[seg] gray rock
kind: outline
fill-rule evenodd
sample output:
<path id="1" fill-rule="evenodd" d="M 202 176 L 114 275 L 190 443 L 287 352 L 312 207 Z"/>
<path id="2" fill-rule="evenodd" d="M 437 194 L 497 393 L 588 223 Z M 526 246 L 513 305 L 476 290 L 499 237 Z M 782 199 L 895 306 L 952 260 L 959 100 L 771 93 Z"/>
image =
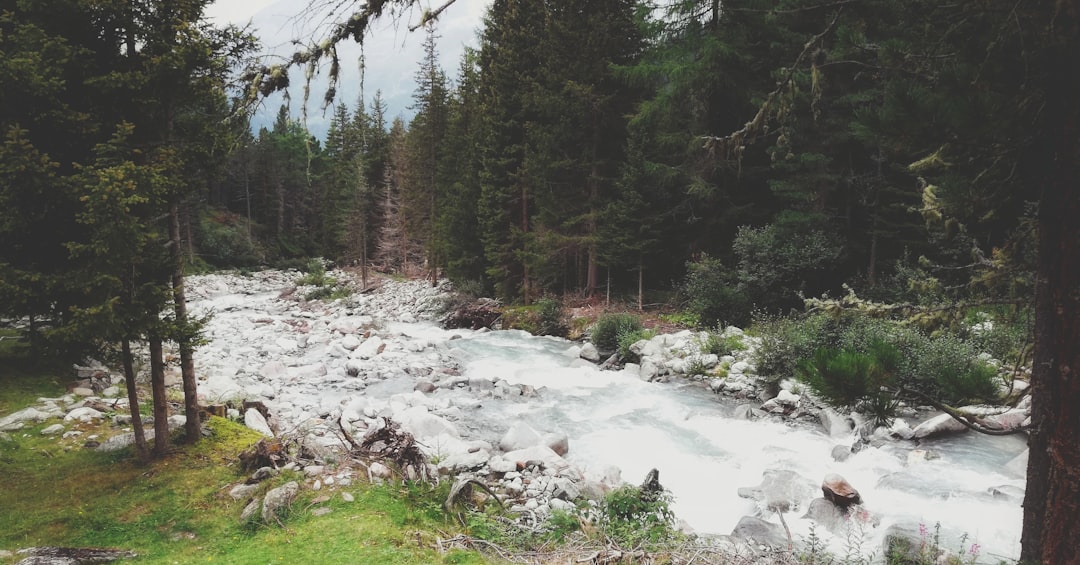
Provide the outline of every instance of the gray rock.
<path id="1" fill-rule="evenodd" d="M 581 347 L 580 356 L 583 359 L 596 363 L 600 361 L 600 355 L 596 347 L 591 342 L 587 342 Z"/>
<path id="2" fill-rule="evenodd" d="M 63 433 L 65 430 L 64 426 L 58 423 L 49 426 L 41 430 L 41 435 L 51 436 Z"/>
<path id="3" fill-rule="evenodd" d="M 258 484 L 237 484 L 229 492 L 230 497 L 236 500 L 240 500 L 245 499 L 251 496 L 260 488 Z"/>
<path id="4" fill-rule="evenodd" d="M 332 512 L 332 508 L 328 507 L 320 507 L 312 510 L 312 515 L 316 517 L 324 516 Z"/>
<path id="5" fill-rule="evenodd" d="M 253 499 L 245 506 L 241 513 L 240 520 L 242 522 L 246 522 L 257 514 L 261 506 L 261 501 L 258 499 Z"/>
<path id="6" fill-rule="evenodd" d="M 806 500 L 812 497 L 814 492 L 814 486 L 812 482 L 790 470 L 770 469 L 763 472 L 762 481 L 757 487 L 738 488 L 738 493 L 740 497 L 756 500 L 763 504 L 765 510 L 776 512 L 787 512 L 797 509 Z"/>
<path id="7" fill-rule="evenodd" d="M 455 474 L 467 471 L 479 469 L 489 462 L 490 454 L 487 450 L 482 449 L 474 452 L 461 452 L 453 453 L 438 463 L 439 472 L 444 473 Z"/>
<path id="8" fill-rule="evenodd" d="M 823 428 L 830 437 L 839 438 L 848 436 L 852 430 L 851 422 L 845 417 L 841 415 L 831 408 L 826 408 L 818 411 L 818 416 Z"/>
<path id="9" fill-rule="evenodd" d="M 424 379 L 418 379 L 414 387 L 414 390 L 419 391 L 426 394 L 434 392 L 436 390 L 436 386 L 431 381 Z"/>
<path id="10" fill-rule="evenodd" d="M 272 523 L 277 521 L 279 517 L 289 505 L 293 502 L 299 491 L 299 485 L 296 481 L 291 481 L 268 492 L 264 498 L 261 516 L 266 523 Z"/>
<path id="11" fill-rule="evenodd" d="M 834 460 L 838 462 L 843 462 L 847 460 L 852 454 L 852 450 L 849 446 L 843 445 L 837 445 L 831 450 L 831 455 Z"/>
<path id="12" fill-rule="evenodd" d="M 569 501 L 573 501 L 581 496 L 581 490 L 574 481 L 563 477 L 555 479 L 552 494 L 554 498 Z"/>
<path id="13" fill-rule="evenodd" d="M 273 469 L 270 467 L 261 467 L 252 474 L 247 481 L 249 483 L 257 483 L 265 480 L 269 478 L 275 474 Z"/>
<path id="14" fill-rule="evenodd" d="M 779 549 L 788 547 L 788 540 L 782 526 L 764 520 L 756 517 L 744 516 L 732 531 L 731 537 Z"/>
<path id="15" fill-rule="evenodd" d="M 1017 502 L 1021 502 L 1024 498 L 1025 492 L 1023 488 L 1011 485 L 1002 485 L 989 488 L 987 492 L 995 498 Z"/>
<path id="16" fill-rule="evenodd" d="M 809 519 L 824 527 L 828 531 L 836 535 L 843 533 L 843 527 L 845 523 L 846 516 L 846 512 L 825 498 L 815 498 L 809 504 L 806 512 L 801 519 Z"/>
<path id="17" fill-rule="evenodd" d="M 0 419 L 0 431 L 12 431 L 21 428 L 25 422 L 42 422 L 50 417 L 47 413 L 40 411 L 33 407 L 29 407 L 18 411 Z"/>
<path id="18" fill-rule="evenodd" d="M 969 429 L 947 414 L 940 414 L 921 423 L 914 429 L 914 438 L 921 439 L 955 433 L 965 432 Z"/>
<path id="19" fill-rule="evenodd" d="M 346 492 L 341 492 L 341 496 L 344 501 L 350 503 L 354 502 L 355 500 L 354 496 L 350 493 Z"/>

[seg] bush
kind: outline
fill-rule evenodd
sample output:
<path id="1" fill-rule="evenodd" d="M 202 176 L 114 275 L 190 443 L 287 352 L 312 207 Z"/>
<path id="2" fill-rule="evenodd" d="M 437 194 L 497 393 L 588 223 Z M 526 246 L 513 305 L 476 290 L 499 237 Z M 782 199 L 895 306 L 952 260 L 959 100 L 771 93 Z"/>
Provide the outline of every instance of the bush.
<path id="1" fill-rule="evenodd" d="M 701 352 L 720 356 L 732 354 L 733 352 L 745 350 L 747 347 L 741 335 L 735 334 L 724 336 L 719 328 L 715 331 L 710 331 L 700 346 Z"/>
<path id="2" fill-rule="evenodd" d="M 642 328 L 634 330 L 629 330 L 618 332 L 617 339 L 618 344 L 617 349 L 620 358 L 625 362 L 636 362 L 640 360 L 637 357 L 630 349 L 633 344 L 642 340 L 648 340 L 655 336 L 655 332 L 651 330 Z"/>
<path id="3" fill-rule="evenodd" d="M 867 352 L 859 351 L 849 348 L 840 350 L 824 348 L 817 350 L 812 358 L 800 362 L 797 368 L 799 378 L 808 384 L 816 393 L 833 406 L 851 407 L 873 416 L 876 425 L 890 425 L 895 415 L 897 403 L 892 393 L 882 389 L 896 384 L 896 374 L 900 353 L 893 345 L 880 341 L 871 343 Z"/>
<path id="4" fill-rule="evenodd" d="M 569 328 L 566 322 L 566 316 L 562 303 L 556 299 L 548 298 L 543 298 L 537 302 L 538 328 L 540 335 L 546 335 L 564 337 L 567 335 Z"/>
<path id="5" fill-rule="evenodd" d="M 619 336 L 632 334 L 643 329 L 641 321 L 637 316 L 625 313 L 618 313 L 614 314 L 604 314 L 598 318 L 590 333 L 590 341 L 601 351 L 616 351 L 619 347 Z"/>
<path id="6" fill-rule="evenodd" d="M 870 317 L 856 312 L 845 312 L 837 316 L 819 313 L 802 318 L 776 318 L 760 320 L 756 326 L 763 340 L 755 352 L 757 370 L 767 383 L 777 383 L 782 379 L 798 374 L 806 379 L 810 367 L 839 375 L 867 370 L 885 354 L 885 347 L 891 348 L 892 385 L 917 390 L 950 404 L 995 400 L 996 393 L 995 369 L 980 359 L 975 343 L 951 333 L 932 337 L 915 328 L 895 321 Z M 846 405 L 854 404 L 851 397 L 836 390 L 837 396 L 829 399 L 830 392 L 822 393 L 831 401 Z M 818 389 L 810 378 L 807 383 Z M 862 402 L 870 400 L 872 396 L 866 396 Z"/>
<path id="7" fill-rule="evenodd" d="M 609 492 L 600 504 L 600 525 L 606 535 L 624 547 L 637 547 L 641 545 L 658 544 L 675 536 L 674 522 L 675 517 L 670 508 L 671 496 L 665 491 L 658 493 L 647 492 L 638 486 L 626 485 Z"/>

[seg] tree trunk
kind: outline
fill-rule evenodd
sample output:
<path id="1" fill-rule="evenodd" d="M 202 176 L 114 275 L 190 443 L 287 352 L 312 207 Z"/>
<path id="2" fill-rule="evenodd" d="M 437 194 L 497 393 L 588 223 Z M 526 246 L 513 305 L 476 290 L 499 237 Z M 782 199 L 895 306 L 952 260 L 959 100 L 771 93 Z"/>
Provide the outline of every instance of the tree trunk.
<path id="1" fill-rule="evenodd" d="M 1036 289 L 1035 330 L 1036 342 L 1032 381 L 1032 424 L 1022 538 L 1021 560 L 1033 563 L 1062 564 L 1080 562 L 1080 427 L 1080 376 L 1072 367 L 1080 367 L 1080 224 L 1077 220 L 1080 209 L 1080 107 L 1075 103 L 1080 92 L 1080 0 L 1060 0 L 1046 5 L 1053 22 L 1049 48 L 1043 62 L 1048 73 L 1042 139 L 1046 144 L 1036 153 L 1051 161 L 1038 170 L 1047 170 L 1050 178 L 1044 182 L 1039 212 L 1039 249 Z"/>
<path id="2" fill-rule="evenodd" d="M 197 382 L 194 369 L 192 336 L 189 327 L 190 321 L 187 313 L 183 260 L 181 248 L 179 212 L 177 204 L 173 203 L 170 207 L 170 231 L 173 266 L 172 282 L 175 318 L 181 334 L 177 337 L 180 355 L 186 420 L 185 427 L 185 443 L 196 443 L 201 436 L 197 391 Z"/>
<path id="3" fill-rule="evenodd" d="M 169 432 L 168 425 L 169 409 L 166 395 L 162 341 L 161 336 L 151 335 L 149 339 L 153 412 L 155 435 L 153 452 L 156 457 L 164 456 L 168 452 L 169 440 Z"/>
<path id="4" fill-rule="evenodd" d="M 130 344 L 130 340 L 125 338 L 122 342 L 122 361 L 129 404 L 129 408 L 132 419 L 132 425 L 135 441 L 136 454 L 140 462 L 146 462 L 148 458 L 148 453 L 136 385 L 136 375 L 134 369 Z"/>
<path id="5" fill-rule="evenodd" d="M 643 257 L 639 256 L 638 275 L 638 288 L 637 303 L 639 312 L 643 312 L 643 299 L 644 277 L 644 264 Z"/>

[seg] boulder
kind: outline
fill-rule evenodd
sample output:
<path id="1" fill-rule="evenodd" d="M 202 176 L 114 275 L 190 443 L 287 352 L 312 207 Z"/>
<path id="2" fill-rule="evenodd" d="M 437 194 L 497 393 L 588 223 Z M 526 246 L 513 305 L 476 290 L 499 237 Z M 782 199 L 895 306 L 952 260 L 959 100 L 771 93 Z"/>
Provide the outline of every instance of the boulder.
<path id="1" fill-rule="evenodd" d="M 837 445 L 831 450 L 831 455 L 834 460 L 838 462 L 843 462 L 847 460 L 853 453 L 851 447 L 844 445 Z"/>
<path id="2" fill-rule="evenodd" d="M 741 497 L 755 500 L 762 504 L 766 510 L 777 512 L 787 512 L 798 508 L 803 501 L 813 496 L 814 490 L 813 483 L 807 479 L 790 470 L 770 469 L 763 472 L 762 482 L 758 486 L 739 488 L 737 493 Z"/>
<path id="3" fill-rule="evenodd" d="M 778 549 L 787 548 L 788 544 L 788 539 L 782 526 L 764 520 L 760 518 L 745 515 L 738 523 L 732 531 L 731 536 L 745 541 L 763 545 Z"/>
<path id="4" fill-rule="evenodd" d="M 81 407 L 71 410 L 64 418 L 65 422 L 77 421 L 82 422 L 89 422 L 103 417 L 103 414 L 99 411 L 93 408 L 87 407 Z"/>
<path id="5" fill-rule="evenodd" d="M 263 501 L 261 517 L 267 524 L 276 522 L 285 509 L 293 502 L 299 491 L 299 484 L 295 481 L 292 481 L 269 491 L 266 495 Z"/>
<path id="6" fill-rule="evenodd" d="M 568 467 L 569 465 L 565 460 L 549 447 L 537 445 L 528 448 L 512 451 L 504 454 L 503 458 L 508 461 L 515 463 L 516 468 L 520 470 L 534 465 L 538 465 L 542 467 L 556 470 Z"/>
<path id="7" fill-rule="evenodd" d="M 489 462 L 491 457 L 488 451 L 482 449 L 471 452 L 467 451 L 453 453 L 441 460 L 438 464 L 439 473 L 450 474 L 455 474 L 479 469 Z"/>
<path id="8" fill-rule="evenodd" d="M 244 422 L 246 426 L 263 434 L 268 437 L 274 437 L 274 433 L 270 427 L 266 419 L 258 409 L 254 408 L 248 408 L 244 414 Z"/>
<path id="9" fill-rule="evenodd" d="M 858 491 L 840 475 L 834 473 L 826 474 L 821 486 L 824 497 L 831 502 L 841 508 L 845 509 L 854 504 L 859 504 L 863 501 Z"/>
<path id="10" fill-rule="evenodd" d="M 789 407 L 794 408 L 798 407 L 801 401 L 801 397 L 799 395 L 795 394 L 788 390 L 781 390 L 775 399 L 778 404 Z"/>
<path id="11" fill-rule="evenodd" d="M 63 433 L 65 430 L 64 426 L 58 423 L 49 426 L 41 430 L 41 435 L 51 436 Z"/>
<path id="12" fill-rule="evenodd" d="M 542 445 L 545 445 L 549 447 L 559 455 L 565 457 L 569 450 L 569 442 L 567 434 L 559 432 L 552 432 L 543 435 L 540 439 Z"/>
<path id="13" fill-rule="evenodd" d="M 33 407 L 28 407 L 0 419 L 0 431 L 11 431 L 19 429 L 23 426 L 25 422 L 42 422 L 50 417 L 47 413 L 40 411 Z"/>
<path id="14" fill-rule="evenodd" d="M 966 432 L 968 428 L 947 414 L 940 414 L 921 423 L 914 429 L 913 438 L 920 439 L 962 432 Z"/>
<path id="15" fill-rule="evenodd" d="M 579 354 L 581 358 L 594 363 L 598 363 L 601 357 L 595 345 L 590 342 L 587 342 L 582 346 Z"/>
<path id="16" fill-rule="evenodd" d="M 845 417 L 841 415 L 831 408 L 826 408 L 818 411 L 818 417 L 824 429 L 829 436 L 835 438 L 847 437 L 852 432 L 852 426 L 850 421 Z"/>
<path id="17" fill-rule="evenodd" d="M 366 359 L 370 359 L 381 353 L 385 349 L 386 345 L 384 341 L 379 336 L 372 336 L 363 342 L 359 347 L 355 349 L 351 355 L 353 358 Z"/>
<path id="18" fill-rule="evenodd" d="M 540 444 L 541 438 L 539 433 L 526 423 L 518 421 L 514 423 L 501 438 L 498 445 L 501 450 L 508 452 L 523 449 Z"/>
<path id="19" fill-rule="evenodd" d="M 361 344 L 360 340 L 357 336 L 349 334 L 345 336 L 340 342 L 341 347 L 349 351 L 356 350 Z"/>
<path id="20" fill-rule="evenodd" d="M 806 512 L 801 519 L 809 519 L 820 525 L 834 535 L 841 535 L 843 532 L 847 512 L 825 498 L 815 498 L 809 504 Z"/>

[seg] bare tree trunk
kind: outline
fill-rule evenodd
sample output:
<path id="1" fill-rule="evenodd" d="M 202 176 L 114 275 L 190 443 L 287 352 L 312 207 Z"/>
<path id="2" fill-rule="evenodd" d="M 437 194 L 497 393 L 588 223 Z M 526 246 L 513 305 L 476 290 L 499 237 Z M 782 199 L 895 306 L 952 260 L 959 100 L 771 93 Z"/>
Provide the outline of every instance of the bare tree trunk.
<path id="1" fill-rule="evenodd" d="M 1029 439 L 1029 458 L 1020 559 L 1025 562 L 1055 564 L 1080 563 L 1080 455 L 1080 372 L 1080 270 L 1080 223 L 1076 219 L 1080 211 L 1080 107 L 1075 102 L 1080 93 L 1080 0 L 1059 0 L 1044 6 L 1055 23 L 1043 64 L 1051 70 L 1044 113 L 1047 117 L 1042 138 L 1048 145 L 1039 148 L 1050 178 L 1044 183 L 1039 212 L 1039 250 L 1036 286 L 1035 331 L 1036 341 L 1032 380 L 1032 432 Z"/>
<path id="2" fill-rule="evenodd" d="M 180 329 L 180 334 L 177 338 L 180 352 L 181 368 L 185 405 L 185 443 L 196 443 L 201 436 L 197 391 L 197 382 L 194 367 L 192 337 L 188 328 L 190 322 L 186 306 L 183 259 L 181 253 L 179 214 L 178 205 L 174 203 L 170 206 L 170 236 L 173 243 L 171 247 L 173 263 L 172 285 L 176 322 Z"/>
<path id="3" fill-rule="evenodd" d="M 132 425 L 135 441 L 136 454 L 140 462 L 148 461 L 148 451 L 146 442 L 136 384 L 136 375 L 134 369 L 129 339 L 125 338 L 121 341 L 122 351 L 122 361 L 129 404 L 129 409 L 132 419 Z"/>
<path id="4" fill-rule="evenodd" d="M 149 340 L 153 412 L 155 436 L 153 453 L 157 457 L 163 456 L 168 453 L 169 443 L 169 432 L 168 425 L 169 409 L 166 395 L 162 341 L 162 337 L 155 335 L 150 335 Z"/>
<path id="5" fill-rule="evenodd" d="M 644 264 L 643 257 L 639 256 L 638 275 L 638 290 L 637 303 L 639 312 L 643 311 L 643 299 L 644 277 Z"/>

